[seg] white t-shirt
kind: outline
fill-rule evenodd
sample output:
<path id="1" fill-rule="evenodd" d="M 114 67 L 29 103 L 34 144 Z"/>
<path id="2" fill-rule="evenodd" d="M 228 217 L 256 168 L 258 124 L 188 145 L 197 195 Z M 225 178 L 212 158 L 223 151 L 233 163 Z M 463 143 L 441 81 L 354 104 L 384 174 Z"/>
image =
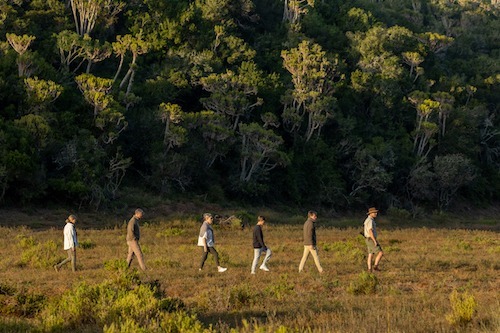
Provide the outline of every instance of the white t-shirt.
<path id="1" fill-rule="evenodd" d="M 374 237 L 377 238 L 376 225 L 374 218 L 373 218 L 369 216 L 365 219 L 364 224 L 364 236 L 368 238 L 369 236 L 370 238 L 370 234 L 369 230 L 372 229 Z"/>

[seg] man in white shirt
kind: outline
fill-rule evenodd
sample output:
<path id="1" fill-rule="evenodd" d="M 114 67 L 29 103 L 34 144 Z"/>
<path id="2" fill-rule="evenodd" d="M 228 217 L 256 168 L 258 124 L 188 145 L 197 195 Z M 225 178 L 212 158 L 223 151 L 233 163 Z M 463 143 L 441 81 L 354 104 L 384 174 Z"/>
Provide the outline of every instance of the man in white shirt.
<path id="1" fill-rule="evenodd" d="M 76 270 L 76 247 L 78 246 L 77 235 L 76 229 L 74 224 L 76 223 L 77 219 L 75 215 L 70 215 L 66 220 L 66 224 L 63 231 L 64 239 L 64 250 L 66 250 L 69 257 L 54 266 L 54 269 L 58 272 L 61 266 L 71 261 L 72 267 L 72 271 L 75 272 Z"/>

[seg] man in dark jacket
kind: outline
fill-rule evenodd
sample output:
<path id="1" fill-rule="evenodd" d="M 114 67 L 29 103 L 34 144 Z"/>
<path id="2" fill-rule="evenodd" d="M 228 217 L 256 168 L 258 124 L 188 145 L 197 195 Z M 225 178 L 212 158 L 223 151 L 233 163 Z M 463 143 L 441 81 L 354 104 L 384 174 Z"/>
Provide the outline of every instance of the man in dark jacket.
<path id="1" fill-rule="evenodd" d="M 323 269 L 321 266 L 318 255 L 316 244 L 316 239 L 315 222 L 317 218 L 317 213 L 314 211 L 308 211 L 308 218 L 304 224 L 303 230 L 304 236 L 304 249 L 303 256 L 300 263 L 299 268 L 299 272 L 302 272 L 306 261 L 308 257 L 309 253 L 311 253 L 314 259 L 314 261 L 319 272 L 322 273 Z"/>
<path id="2" fill-rule="evenodd" d="M 251 274 L 255 274 L 255 271 L 260 257 L 263 252 L 267 253 L 260 267 L 261 270 L 265 271 L 269 271 L 267 264 L 272 254 L 271 250 L 265 245 L 264 240 L 262 229 L 262 226 L 265 222 L 265 218 L 262 216 L 258 216 L 258 220 L 257 224 L 254 228 L 253 232 L 253 236 L 254 258 L 252 264 L 251 270 Z"/>
<path id="3" fill-rule="evenodd" d="M 129 268 L 135 255 L 137 257 L 140 268 L 145 272 L 146 268 L 144 261 L 143 254 L 139 243 L 140 237 L 140 233 L 138 221 L 142 218 L 144 213 L 142 209 L 136 209 L 133 216 L 129 221 L 127 227 L 127 234 L 126 239 L 128 247 L 128 251 L 127 262 Z"/>

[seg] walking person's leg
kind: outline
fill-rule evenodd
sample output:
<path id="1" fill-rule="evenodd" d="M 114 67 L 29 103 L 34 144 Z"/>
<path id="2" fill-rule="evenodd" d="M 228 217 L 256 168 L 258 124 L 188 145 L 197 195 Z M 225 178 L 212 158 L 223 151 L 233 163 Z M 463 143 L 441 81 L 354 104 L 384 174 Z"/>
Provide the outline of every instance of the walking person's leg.
<path id="1" fill-rule="evenodd" d="M 266 252 L 266 254 L 262 264 L 261 267 L 263 267 L 267 268 L 267 264 L 270 259 L 272 255 L 272 253 L 271 249 L 268 248 Z"/>
<path id="2" fill-rule="evenodd" d="M 374 264 L 374 270 L 379 270 L 378 267 L 379 263 L 383 256 L 383 251 L 379 251 L 376 256 Z"/>
<path id="3" fill-rule="evenodd" d="M 255 271 L 258 264 L 258 261 L 260 257 L 262 249 L 260 248 L 254 248 L 254 256 L 251 268 L 251 274 L 255 274 Z"/>
<path id="4" fill-rule="evenodd" d="M 219 258 L 218 253 L 214 247 L 208 247 L 208 251 L 214 256 L 214 260 L 217 267 L 221 266 L 220 265 L 219 262 Z"/>
<path id="5" fill-rule="evenodd" d="M 134 256 L 133 245 L 132 246 L 132 241 L 127 241 L 128 248 L 127 263 L 128 267 L 130 267 L 132 261 Z"/>
<path id="6" fill-rule="evenodd" d="M 70 250 L 68 250 L 71 254 L 70 253 L 71 257 L 72 271 L 75 272 L 76 272 L 76 249 L 72 250 L 71 248 Z"/>
<path id="7" fill-rule="evenodd" d="M 68 257 L 64 259 L 64 260 L 59 263 L 53 266 L 56 271 L 60 271 L 59 270 L 63 265 L 72 260 L 71 253 L 71 249 L 67 250 L 66 250 Z"/>
<path id="8" fill-rule="evenodd" d="M 205 252 L 203 246 L 202 249 L 202 256 L 201 258 L 199 270 L 202 270 L 204 266 L 205 261 L 206 261 L 208 256 L 208 252 L 209 251 Z"/>
<path id="9" fill-rule="evenodd" d="M 372 261 L 373 255 L 372 253 L 368 253 L 367 264 L 368 271 L 371 272 L 372 268 L 371 265 L 372 267 Z"/>
<path id="10" fill-rule="evenodd" d="M 316 248 L 312 248 L 310 252 L 311 252 L 312 255 L 317 268 L 320 273 L 324 272 L 323 271 L 323 269 L 320 263 L 319 256 Z"/>
<path id="11" fill-rule="evenodd" d="M 144 261 L 144 257 L 139 243 L 137 242 L 135 242 L 134 247 L 134 253 L 138 260 L 139 265 L 142 270 L 144 271 L 146 270 L 146 266 Z"/>
<path id="12" fill-rule="evenodd" d="M 299 267 L 299 271 L 300 273 L 303 269 L 308 256 L 309 255 L 310 247 L 313 247 L 311 246 L 305 245 L 303 254 Z"/>
<path id="13" fill-rule="evenodd" d="M 216 263 L 218 272 L 224 272 L 228 269 L 221 266 L 220 265 L 219 261 L 219 257 L 218 253 L 214 247 L 210 247 L 208 248 L 210 252 L 214 257 L 215 263 Z"/>

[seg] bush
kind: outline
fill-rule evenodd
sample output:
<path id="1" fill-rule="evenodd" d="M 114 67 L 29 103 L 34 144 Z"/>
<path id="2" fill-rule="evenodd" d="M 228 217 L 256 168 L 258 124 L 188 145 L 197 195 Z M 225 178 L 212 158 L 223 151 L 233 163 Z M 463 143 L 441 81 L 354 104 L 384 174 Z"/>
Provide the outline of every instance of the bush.
<path id="1" fill-rule="evenodd" d="M 243 284 L 238 286 L 231 288 L 229 298 L 229 302 L 228 306 L 230 309 L 239 310 L 245 306 L 251 306 L 255 301 L 257 295 L 253 291 L 248 284 Z"/>
<path id="2" fill-rule="evenodd" d="M 342 261 L 352 262 L 356 262 L 361 263 L 364 259 L 364 253 L 359 247 L 356 242 L 350 240 L 345 242 L 324 243 L 321 248 L 326 252 L 330 251 L 335 252 L 339 256 Z"/>
<path id="3" fill-rule="evenodd" d="M 294 291 L 294 287 L 293 283 L 288 282 L 288 275 L 284 274 L 279 277 L 280 278 L 279 282 L 271 285 L 265 289 L 267 293 L 279 300 L 283 299 Z"/>
<path id="4" fill-rule="evenodd" d="M 348 288 L 347 287 L 347 292 L 354 295 L 358 295 L 362 294 L 366 295 L 375 294 L 378 283 L 378 279 L 374 274 L 366 272 L 361 272 L 363 273 L 359 274 L 357 280 L 351 282 Z"/>
<path id="5" fill-rule="evenodd" d="M 161 232 L 156 233 L 156 237 L 163 237 L 180 236 L 185 234 L 186 230 L 179 228 L 175 227 L 171 227 Z"/>
<path id="6" fill-rule="evenodd" d="M 18 237 L 19 241 L 19 247 L 24 250 L 21 253 L 21 258 L 19 262 L 19 266 L 30 266 L 36 268 L 46 268 L 51 267 L 55 264 L 60 260 L 57 244 L 51 240 L 44 243 L 38 243 L 31 237 L 21 236 Z"/>
<path id="7" fill-rule="evenodd" d="M 90 249 L 91 249 L 95 248 L 96 244 L 93 241 L 89 240 L 85 240 L 78 243 L 79 247 L 85 250 Z"/>
<path id="8" fill-rule="evenodd" d="M 467 292 L 459 294 L 457 290 L 454 290 L 450 296 L 450 300 L 452 311 L 446 317 L 449 323 L 453 325 L 464 325 L 472 321 L 472 317 L 476 314 L 477 304 L 473 295 L 471 295 Z"/>

